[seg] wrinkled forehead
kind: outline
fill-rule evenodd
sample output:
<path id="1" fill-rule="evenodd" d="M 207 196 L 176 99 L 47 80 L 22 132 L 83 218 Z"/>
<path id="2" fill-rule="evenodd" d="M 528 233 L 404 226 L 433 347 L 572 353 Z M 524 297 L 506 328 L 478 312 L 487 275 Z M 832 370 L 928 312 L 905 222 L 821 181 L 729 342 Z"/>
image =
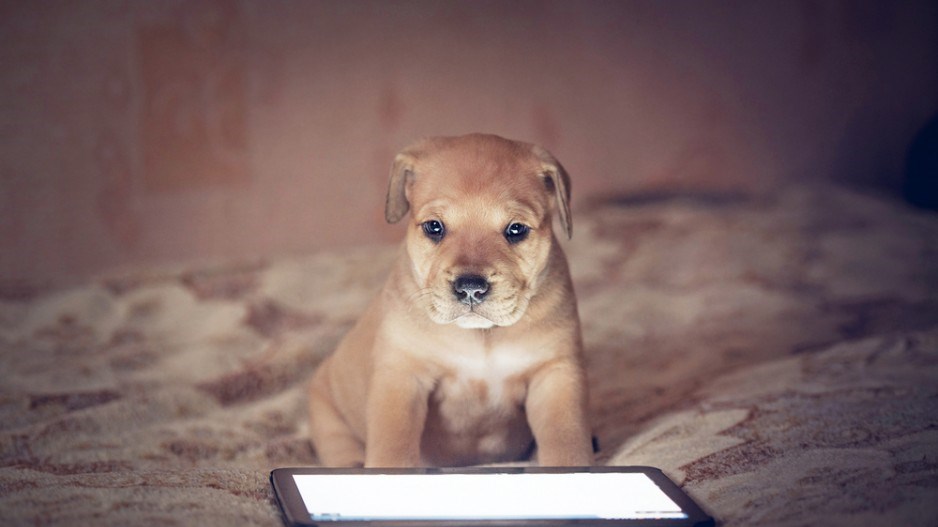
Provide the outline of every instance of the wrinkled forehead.
<path id="1" fill-rule="evenodd" d="M 428 204 L 438 205 L 449 203 L 455 204 L 470 201 L 482 201 L 492 205 L 534 209 L 539 215 L 547 207 L 548 196 L 541 174 L 543 169 L 540 161 L 529 148 L 509 142 L 495 143 L 446 145 L 423 154 L 414 166 L 414 178 L 409 198 L 415 211 Z"/>

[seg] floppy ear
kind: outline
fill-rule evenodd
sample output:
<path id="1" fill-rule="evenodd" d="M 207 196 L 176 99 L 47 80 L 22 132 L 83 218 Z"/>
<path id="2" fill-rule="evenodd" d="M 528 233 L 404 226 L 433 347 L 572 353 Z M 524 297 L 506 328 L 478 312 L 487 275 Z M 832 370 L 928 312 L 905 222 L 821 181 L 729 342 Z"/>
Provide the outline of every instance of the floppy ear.
<path id="1" fill-rule="evenodd" d="M 388 223 L 395 223 L 401 220 L 407 213 L 410 207 L 407 195 L 408 186 L 413 179 L 414 156 L 406 151 L 404 151 L 396 155 L 390 171 L 389 184 L 386 200 L 385 216 Z"/>
<path id="2" fill-rule="evenodd" d="M 569 206 L 571 187 L 569 176 L 563 166 L 548 152 L 542 148 L 534 145 L 534 153 L 541 160 L 542 166 L 541 176 L 548 191 L 552 193 L 554 208 L 559 215 L 561 224 L 568 238 L 572 238 L 572 218 Z"/>

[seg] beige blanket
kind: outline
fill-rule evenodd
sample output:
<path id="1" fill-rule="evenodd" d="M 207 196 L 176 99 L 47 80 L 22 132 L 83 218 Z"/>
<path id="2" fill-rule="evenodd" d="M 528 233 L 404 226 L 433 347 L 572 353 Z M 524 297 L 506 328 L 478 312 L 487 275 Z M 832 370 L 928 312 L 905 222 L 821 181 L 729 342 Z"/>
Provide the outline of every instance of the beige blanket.
<path id="1" fill-rule="evenodd" d="M 760 199 L 725 196 L 647 197 L 603 204 L 576 216 L 574 240 L 567 247 L 577 289 L 589 361 L 594 427 L 602 446 L 600 462 L 660 466 L 724 525 L 938 525 L 938 228 L 938 216 L 909 209 L 900 204 L 837 189 L 799 189 Z M 137 269 L 57 290 L 7 292 L 0 302 L 0 523 L 86 525 L 278 525 L 281 521 L 267 480 L 270 468 L 316 464 L 305 434 L 303 381 L 351 324 L 380 283 L 394 253 L 393 247 L 365 247 L 298 257 L 164 269 Z"/>

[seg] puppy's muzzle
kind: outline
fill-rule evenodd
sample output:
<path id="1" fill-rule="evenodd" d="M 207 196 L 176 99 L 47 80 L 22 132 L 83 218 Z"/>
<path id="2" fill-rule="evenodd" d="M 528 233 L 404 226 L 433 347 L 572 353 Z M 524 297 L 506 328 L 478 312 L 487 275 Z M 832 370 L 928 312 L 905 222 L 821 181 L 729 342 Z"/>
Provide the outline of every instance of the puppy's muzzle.
<path id="1" fill-rule="evenodd" d="M 453 281 L 453 290 L 458 302 L 471 306 L 482 303 L 490 289 L 490 285 L 486 279 L 478 275 L 460 275 Z"/>

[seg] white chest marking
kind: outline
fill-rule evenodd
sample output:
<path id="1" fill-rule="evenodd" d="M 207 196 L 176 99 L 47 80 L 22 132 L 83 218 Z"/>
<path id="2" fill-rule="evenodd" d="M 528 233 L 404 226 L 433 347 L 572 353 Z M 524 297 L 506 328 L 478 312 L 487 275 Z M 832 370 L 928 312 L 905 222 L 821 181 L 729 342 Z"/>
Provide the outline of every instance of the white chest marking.
<path id="1" fill-rule="evenodd" d="M 486 386 L 487 406 L 498 406 L 506 402 L 511 403 L 516 401 L 503 401 L 505 384 L 512 378 L 522 374 L 538 364 L 537 355 L 523 348 L 504 346 L 490 350 L 487 354 L 483 352 L 473 353 L 459 353 L 447 358 L 446 363 L 453 371 L 455 376 L 451 378 L 455 386 L 464 386 L 471 383 L 482 383 Z M 441 395 L 448 396 L 457 395 L 453 392 L 462 390 L 447 390 Z"/>

